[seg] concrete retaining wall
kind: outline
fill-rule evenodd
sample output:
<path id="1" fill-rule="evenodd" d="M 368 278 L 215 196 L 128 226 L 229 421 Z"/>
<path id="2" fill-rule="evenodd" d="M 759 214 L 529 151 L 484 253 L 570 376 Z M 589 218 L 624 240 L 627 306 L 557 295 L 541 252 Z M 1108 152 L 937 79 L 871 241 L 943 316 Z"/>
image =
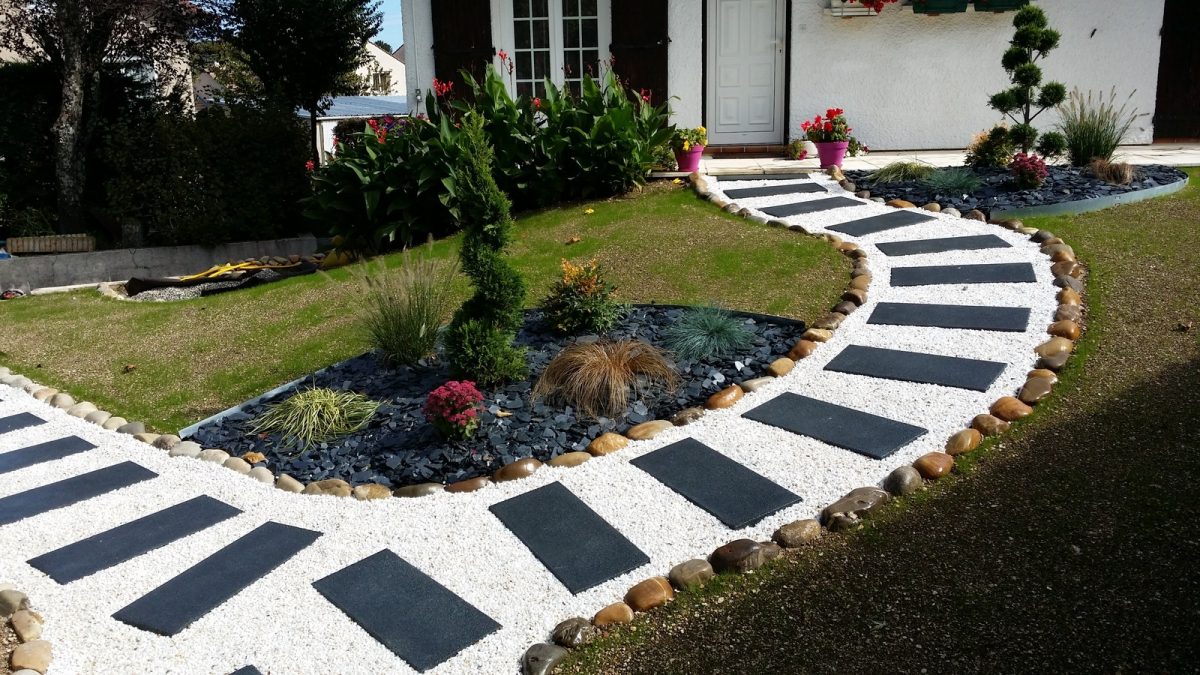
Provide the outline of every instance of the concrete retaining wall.
<path id="1" fill-rule="evenodd" d="M 266 256 L 306 255 L 316 252 L 316 238 L 308 235 L 287 239 L 230 243 L 211 247 L 185 246 L 110 250 L 97 252 L 23 257 L 0 261 L 0 289 L 18 288 L 27 289 L 127 280 L 132 277 L 160 277 L 193 274 L 216 264 Z"/>

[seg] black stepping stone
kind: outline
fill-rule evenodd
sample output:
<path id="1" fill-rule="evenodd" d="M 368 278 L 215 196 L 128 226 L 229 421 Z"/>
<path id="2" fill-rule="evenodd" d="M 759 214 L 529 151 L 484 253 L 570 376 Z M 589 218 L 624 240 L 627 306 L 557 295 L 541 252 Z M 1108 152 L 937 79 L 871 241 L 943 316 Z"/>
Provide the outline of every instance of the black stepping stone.
<path id="1" fill-rule="evenodd" d="M 868 320 L 868 324 L 910 326 L 1012 332 L 1026 332 L 1031 309 L 1016 307 L 974 306 L 910 303 L 901 303 L 881 302 L 876 306 Z"/>
<path id="2" fill-rule="evenodd" d="M 0 418 L 0 434 L 38 425 L 44 423 L 44 420 L 30 413 L 26 412 Z"/>
<path id="3" fill-rule="evenodd" d="M 418 671 L 423 672 L 437 666 L 502 627 L 497 622 L 389 550 L 385 549 L 313 583 L 317 590 L 374 638 Z"/>
<path id="4" fill-rule="evenodd" d="M 769 215 L 781 218 L 823 211 L 838 208 L 864 205 L 864 203 L 850 198 L 837 196 L 827 198 L 782 205 L 765 207 L 760 210 Z"/>
<path id="5" fill-rule="evenodd" d="M 262 675 L 261 671 L 254 666 L 250 665 L 247 665 L 229 674 L 232 675 Z"/>
<path id="6" fill-rule="evenodd" d="M 738 174 L 720 175 L 712 176 L 719 181 L 743 181 L 766 180 L 776 181 L 777 180 L 802 180 L 811 178 L 808 173 L 774 173 L 770 174 Z"/>
<path id="7" fill-rule="evenodd" d="M 742 188 L 725 190 L 725 195 L 731 199 L 739 199 L 807 193 L 823 193 L 827 192 L 826 188 L 816 183 L 800 183 L 798 184 L 772 185 L 760 187 Z"/>
<path id="8" fill-rule="evenodd" d="M 273 522 L 267 522 L 113 614 L 113 618 L 135 627 L 168 637 L 175 635 L 298 553 L 318 538 L 321 533 Z"/>
<path id="9" fill-rule="evenodd" d="M 7 452 L 0 455 L 0 474 L 6 473 L 49 461 L 56 460 L 97 447 L 83 439 L 73 436 L 69 436 Z"/>
<path id="10" fill-rule="evenodd" d="M 801 497 L 694 439 L 689 438 L 669 445 L 631 460 L 632 464 L 643 470 L 697 506 L 711 514 L 732 529 L 740 529 L 755 524 L 765 517 L 799 501 Z"/>
<path id="11" fill-rule="evenodd" d="M 983 235 L 889 242 L 876 244 L 880 251 L 889 256 L 901 256 L 969 250 L 977 250 L 1007 248 L 1011 248 L 1011 244 L 994 235 Z"/>
<path id="12" fill-rule="evenodd" d="M 132 462 L 123 462 L 115 465 L 35 488 L 0 499 L 0 525 L 4 525 L 70 505 L 156 477 L 155 473 Z"/>
<path id="13" fill-rule="evenodd" d="M 242 513 L 238 509 L 208 496 L 200 496 L 79 541 L 29 560 L 30 565 L 48 575 L 60 584 L 67 584 L 166 545 Z"/>
<path id="14" fill-rule="evenodd" d="M 908 286 L 960 284 L 1015 283 L 1034 283 L 1036 279 L 1032 265 L 1028 263 L 1001 263 L 989 264 L 906 267 L 893 268 L 891 272 L 891 286 Z"/>
<path id="15" fill-rule="evenodd" d="M 877 459 L 882 459 L 926 433 L 925 429 L 850 408 L 791 393 L 785 393 L 743 414 L 746 418 L 812 438 Z"/>
<path id="16" fill-rule="evenodd" d="M 489 508 L 530 550 L 536 558 L 575 595 L 650 562 L 645 554 L 560 483 L 556 482 L 493 505 Z"/>
<path id="17" fill-rule="evenodd" d="M 862 346 L 852 345 L 847 347 L 826 365 L 825 370 L 918 383 L 933 384 L 985 392 L 1006 367 L 1005 363 Z"/>
<path id="18" fill-rule="evenodd" d="M 889 230 L 918 224 L 937 219 L 933 216 L 909 210 L 894 210 L 883 214 L 846 222 L 825 228 L 831 230 L 854 236 L 863 236 Z"/>

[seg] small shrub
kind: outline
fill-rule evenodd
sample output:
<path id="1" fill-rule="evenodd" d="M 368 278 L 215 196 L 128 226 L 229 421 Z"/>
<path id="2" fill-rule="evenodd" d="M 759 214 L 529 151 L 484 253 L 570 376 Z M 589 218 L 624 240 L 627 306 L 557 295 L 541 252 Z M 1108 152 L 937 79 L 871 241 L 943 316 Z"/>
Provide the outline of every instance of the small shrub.
<path id="1" fill-rule="evenodd" d="M 672 365 L 660 350 L 642 341 L 627 340 L 616 342 L 600 342 L 572 345 L 565 348 L 552 360 L 535 385 L 533 392 L 534 397 L 544 397 L 556 403 L 573 406 L 582 413 L 593 417 L 618 415 L 627 408 L 631 391 L 642 393 L 659 386 L 671 392 L 678 386 L 679 378 Z"/>
<path id="2" fill-rule="evenodd" d="M 897 162 L 888 165 L 868 175 L 867 179 L 873 183 L 888 183 L 925 180 L 935 172 L 936 168 L 930 165 L 918 162 Z"/>
<path id="3" fill-rule="evenodd" d="M 805 147 L 803 139 L 793 139 L 786 145 L 786 156 L 791 160 L 804 160 L 807 156 L 807 150 Z"/>
<path id="4" fill-rule="evenodd" d="M 687 310 L 679 320 L 664 331 L 665 344 L 676 356 L 685 361 L 696 361 L 713 356 L 727 355 L 748 347 L 753 343 L 754 335 L 743 324 L 727 311 L 716 307 L 701 307 Z"/>
<path id="5" fill-rule="evenodd" d="M 602 267 L 594 260 L 581 264 L 575 264 L 563 259 L 561 263 L 562 275 L 554 284 L 540 305 L 547 323 L 555 330 L 564 334 L 607 331 L 615 325 L 622 313 L 622 306 L 612 298 L 616 288 L 604 280 Z"/>
<path id="6" fill-rule="evenodd" d="M 458 375 L 470 377 L 481 385 L 489 387 L 524 378 L 528 371 L 524 348 L 514 347 L 514 334 L 488 322 L 471 319 L 450 327 L 453 333 L 448 333 L 444 341 L 444 353 Z"/>
<path id="7" fill-rule="evenodd" d="M 1015 145 L 1009 137 L 1009 130 L 1004 124 L 996 124 L 992 129 L 976 134 L 967 148 L 965 163 L 969 166 L 977 168 L 1003 168 L 1009 164 L 1015 151 Z"/>
<path id="8" fill-rule="evenodd" d="M 1108 183 L 1118 185 L 1126 185 L 1132 182 L 1136 177 L 1137 173 L 1133 166 L 1127 163 L 1115 163 L 1102 159 L 1096 159 L 1089 164 L 1089 172 L 1094 176 Z"/>
<path id="9" fill-rule="evenodd" d="M 1013 23 L 1015 30 L 1009 47 L 1002 56 L 1002 65 L 1009 77 L 1012 87 L 990 96 L 989 105 L 1013 121 L 1014 125 L 1009 132 L 1009 139 L 1025 153 L 1029 153 L 1036 145 L 1038 133 L 1031 122 L 1045 109 L 1054 107 L 1062 103 L 1066 95 L 1065 86 L 1058 82 L 1042 82 L 1042 70 L 1036 63 L 1046 58 L 1047 54 L 1059 45 L 1060 34 L 1050 27 L 1044 10 L 1034 5 L 1026 5 L 1014 14 Z"/>
<path id="10" fill-rule="evenodd" d="M 454 287 L 459 271 L 456 261 L 437 261 L 427 257 L 415 261 L 406 250 L 401 267 L 397 270 L 388 270 L 381 261 L 363 277 L 366 289 L 364 321 L 372 345 L 393 363 L 411 365 L 432 352 L 436 344 L 439 329 L 453 312 L 456 299 Z"/>
<path id="11" fill-rule="evenodd" d="M 302 449 L 307 449 L 317 444 L 359 431 L 367 426 L 380 404 L 360 394 L 323 388 L 313 388 L 296 394 L 281 402 L 274 404 L 256 420 L 251 434 L 279 433 L 284 446 L 298 445 Z"/>
<path id="12" fill-rule="evenodd" d="M 1037 142 L 1036 149 L 1039 154 L 1044 158 L 1050 159 L 1060 157 L 1067 151 L 1067 142 L 1065 136 L 1056 130 L 1042 133 Z"/>
<path id="13" fill-rule="evenodd" d="M 1027 154 L 1022 152 L 1015 155 L 1009 167 L 1017 186 L 1022 189 L 1030 189 L 1040 187 L 1048 175 L 1048 171 L 1043 160 L 1035 154 Z"/>
<path id="14" fill-rule="evenodd" d="M 483 396 L 472 381 L 450 381 L 430 393 L 423 408 L 423 412 L 427 420 L 445 437 L 454 440 L 466 439 L 473 435 L 479 424 L 479 409 Z"/>
<path id="15" fill-rule="evenodd" d="M 1086 96 L 1076 88 L 1072 90 L 1066 101 L 1058 108 L 1061 120 L 1058 127 L 1064 137 L 1065 148 L 1068 161 L 1074 166 L 1085 166 L 1096 159 L 1109 161 L 1139 115 L 1136 109 L 1128 109 L 1129 101 L 1137 91 L 1131 93 L 1124 103 L 1117 106 L 1115 86 L 1106 98 L 1089 91 Z"/>
<path id="16" fill-rule="evenodd" d="M 981 180 L 973 170 L 963 167 L 948 168 L 938 169 L 929 175 L 924 181 L 927 185 L 937 191 L 949 194 L 971 194 L 981 186 Z"/>

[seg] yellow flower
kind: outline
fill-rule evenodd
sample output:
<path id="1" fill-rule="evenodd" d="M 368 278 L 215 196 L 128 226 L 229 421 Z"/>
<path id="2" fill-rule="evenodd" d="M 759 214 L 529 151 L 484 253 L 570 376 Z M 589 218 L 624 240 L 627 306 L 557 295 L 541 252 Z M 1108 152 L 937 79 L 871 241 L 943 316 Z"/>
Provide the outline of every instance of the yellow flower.
<path id="1" fill-rule="evenodd" d="M 689 151 L 690 147 L 690 143 L 686 138 L 683 142 L 682 148 L 684 152 L 685 152 Z"/>
<path id="2" fill-rule="evenodd" d="M 697 130 L 703 133 L 706 133 L 706 128 L 703 126 L 699 126 L 698 125 Z"/>
<path id="3" fill-rule="evenodd" d="M 683 183 L 683 181 L 681 179 L 677 178 L 672 181 L 672 183 L 678 185 Z"/>
<path id="4" fill-rule="evenodd" d="M 594 213 L 596 211 L 592 208 L 588 208 L 586 209 L 585 209 L 584 213 L 589 215 Z"/>

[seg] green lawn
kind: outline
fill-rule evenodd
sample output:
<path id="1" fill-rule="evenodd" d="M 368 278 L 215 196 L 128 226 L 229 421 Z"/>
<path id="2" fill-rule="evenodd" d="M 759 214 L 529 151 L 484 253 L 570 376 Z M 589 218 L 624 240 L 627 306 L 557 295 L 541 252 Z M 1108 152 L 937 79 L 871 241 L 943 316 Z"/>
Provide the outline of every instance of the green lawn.
<path id="1" fill-rule="evenodd" d="M 1200 616 L 1194 607 L 1200 588 L 1194 564 L 1200 552 L 1200 527 L 1194 513 L 1200 494 L 1200 235 L 1200 169 L 1190 169 L 1191 185 L 1179 195 L 1079 216 L 1027 220 L 1064 238 L 1089 267 L 1087 330 L 1052 397 L 1010 432 L 960 460 L 953 476 L 916 495 L 894 501 L 863 528 L 790 553 L 752 576 L 721 578 L 577 652 L 559 673 L 890 672 L 1176 672 L 1193 670 L 1200 661 Z"/>
<path id="2" fill-rule="evenodd" d="M 0 304 L 0 363 L 47 385 L 60 388 L 129 419 L 143 420 L 158 431 L 173 431 L 287 381 L 366 350 L 356 311 L 363 290 L 358 269 L 351 268 L 182 303 L 133 303 L 103 299 L 93 291 L 34 297 Z M 779 229 L 754 224 L 713 209 L 686 188 L 663 181 L 627 197 L 565 206 L 520 216 L 511 258 L 530 284 L 528 303 L 534 305 L 558 275 L 560 259 L 585 260 L 594 258 L 605 265 L 623 301 L 691 304 L 713 302 L 727 307 L 810 319 L 833 303 L 848 279 L 849 263 L 824 242 Z M 434 244 L 433 256 L 455 256 L 459 242 L 454 238 Z M 387 264 L 399 265 L 399 255 L 392 255 Z"/>

